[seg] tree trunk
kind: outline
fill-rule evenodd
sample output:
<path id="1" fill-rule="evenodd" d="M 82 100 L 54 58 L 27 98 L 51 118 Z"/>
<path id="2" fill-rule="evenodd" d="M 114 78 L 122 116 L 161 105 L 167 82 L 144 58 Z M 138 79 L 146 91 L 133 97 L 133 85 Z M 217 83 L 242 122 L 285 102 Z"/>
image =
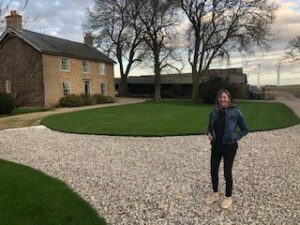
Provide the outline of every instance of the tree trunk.
<path id="1" fill-rule="evenodd" d="M 197 76 L 197 72 L 195 71 L 193 71 L 192 74 L 193 85 L 192 94 L 192 101 L 197 102 L 199 98 L 199 81 Z"/>
<path id="2" fill-rule="evenodd" d="M 154 101 L 157 102 L 161 100 L 161 96 L 160 87 L 161 87 L 160 82 L 160 69 L 158 64 L 156 62 L 155 69 L 155 88 L 154 97 Z"/>
<path id="3" fill-rule="evenodd" d="M 118 95 L 121 96 L 125 97 L 126 95 L 127 97 L 128 92 L 127 77 L 121 77 L 121 81 Z"/>
<path id="4" fill-rule="evenodd" d="M 154 97 L 154 101 L 157 102 L 161 100 L 160 85 L 160 75 L 157 76 L 156 74 L 155 79 L 155 90 Z"/>
<path id="5" fill-rule="evenodd" d="M 193 82 L 192 98 L 192 101 L 196 102 L 199 100 L 199 96 L 198 98 L 199 94 L 199 84 L 195 85 Z"/>

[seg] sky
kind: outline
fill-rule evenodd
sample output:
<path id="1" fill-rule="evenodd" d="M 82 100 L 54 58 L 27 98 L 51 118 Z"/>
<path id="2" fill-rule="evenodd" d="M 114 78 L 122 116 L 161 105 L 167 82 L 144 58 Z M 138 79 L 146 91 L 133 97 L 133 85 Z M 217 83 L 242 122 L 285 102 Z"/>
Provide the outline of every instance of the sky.
<path id="1" fill-rule="evenodd" d="M 266 84 L 277 85 L 277 68 L 276 64 L 283 55 L 289 41 L 300 34 L 300 0 L 273 0 L 279 7 L 276 13 L 277 18 L 272 27 L 272 32 L 276 35 L 277 39 L 271 43 L 271 49 L 267 51 L 256 51 L 254 54 L 243 57 L 238 54 L 232 56 L 230 65 L 213 64 L 210 68 L 224 68 L 243 67 L 243 71 L 247 74 L 248 83 L 254 85 L 264 85 Z M 25 28 L 30 30 L 55 36 L 75 41 L 82 42 L 84 33 L 81 25 L 85 22 L 85 15 L 87 7 L 92 7 L 94 0 L 31 0 L 21 15 L 30 22 L 25 24 Z M 300 63 L 296 64 L 282 64 L 280 71 L 280 85 L 300 84 Z M 135 67 L 130 74 L 133 76 L 153 74 L 152 68 L 143 66 L 144 67 Z M 20 5 L 21 0 L 14 0 L 11 9 L 18 9 Z M 186 63 L 182 72 L 191 72 L 190 64 Z M 115 77 L 120 77 L 118 65 L 115 65 Z"/>

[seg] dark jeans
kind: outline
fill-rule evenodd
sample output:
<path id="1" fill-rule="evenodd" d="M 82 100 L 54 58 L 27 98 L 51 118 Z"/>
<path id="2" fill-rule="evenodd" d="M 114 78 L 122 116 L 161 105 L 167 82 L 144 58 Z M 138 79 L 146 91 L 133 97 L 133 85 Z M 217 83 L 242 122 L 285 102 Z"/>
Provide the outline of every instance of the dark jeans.
<path id="1" fill-rule="evenodd" d="M 236 154 L 237 150 L 238 149 L 234 147 L 230 149 L 223 150 L 219 147 L 212 145 L 211 154 L 211 179 L 213 187 L 213 191 L 216 192 L 218 191 L 218 178 L 219 166 L 222 158 L 223 156 L 224 166 L 224 175 L 226 183 L 226 197 L 230 197 L 232 194 L 233 181 L 232 176 L 232 169 L 234 158 Z"/>

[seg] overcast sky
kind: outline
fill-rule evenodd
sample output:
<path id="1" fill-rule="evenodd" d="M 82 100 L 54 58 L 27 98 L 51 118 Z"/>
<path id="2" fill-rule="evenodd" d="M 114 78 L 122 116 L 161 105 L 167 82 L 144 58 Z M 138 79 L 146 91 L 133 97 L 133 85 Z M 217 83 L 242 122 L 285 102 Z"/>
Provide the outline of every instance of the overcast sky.
<path id="1" fill-rule="evenodd" d="M 258 81 L 258 74 L 260 74 L 260 84 L 276 84 L 277 80 L 277 73 L 276 62 L 283 54 L 285 48 L 290 40 L 300 34 L 300 0 L 272 0 L 279 4 L 279 8 L 276 14 L 277 20 L 272 29 L 274 34 L 278 35 L 278 39 L 272 43 L 272 49 L 268 52 L 258 52 L 253 55 L 246 58 L 238 56 L 232 57 L 231 61 L 231 65 L 213 65 L 213 68 L 243 67 L 246 74 L 248 74 L 248 83 L 256 85 Z M 24 17 L 39 18 L 34 22 L 29 23 L 26 28 L 30 30 L 60 37 L 80 42 L 83 42 L 83 32 L 81 26 L 85 19 L 86 8 L 93 5 L 94 0 L 30 0 L 29 4 L 23 13 Z M 300 65 L 283 65 L 281 71 L 281 85 L 288 84 L 300 84 Z M 130 75 L 136 75 L 153 74 L 153 71 L 149 68 L 135 68 Z M 182 72 L 191 72 L 190 66 L 187 64 Z M 115 70 L 116 77 L 120 77 L 117 64 Z M 15 0 L 13 7 L 17 8 L 19 1 Z"/>

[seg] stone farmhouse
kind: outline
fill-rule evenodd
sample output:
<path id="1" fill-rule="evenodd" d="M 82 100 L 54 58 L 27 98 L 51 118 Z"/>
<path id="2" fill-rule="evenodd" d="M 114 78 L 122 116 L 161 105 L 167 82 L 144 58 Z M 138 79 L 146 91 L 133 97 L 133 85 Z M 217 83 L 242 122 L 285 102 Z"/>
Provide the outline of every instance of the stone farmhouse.
<path id="1" fill-rule="evenodd" d="M 91 33 L 87 33 L 84 38 L 84 43 L 80 43 L 27 30 L 22 28 L 22 16 L 15 11 L 11 11 L 10 15 L 6 16 L 6 29 L 0 37 L 0 92 L 5 92 L 10 93 L 16 98 L 17 106 L 39 106 L 50 107 L 56 105 L 61 97 L 71 94 L 97 94 L 99 93 L 115 97 L 115 89 L 114 66 L 115 61 L 93 47 L 93 38 Z"/>

